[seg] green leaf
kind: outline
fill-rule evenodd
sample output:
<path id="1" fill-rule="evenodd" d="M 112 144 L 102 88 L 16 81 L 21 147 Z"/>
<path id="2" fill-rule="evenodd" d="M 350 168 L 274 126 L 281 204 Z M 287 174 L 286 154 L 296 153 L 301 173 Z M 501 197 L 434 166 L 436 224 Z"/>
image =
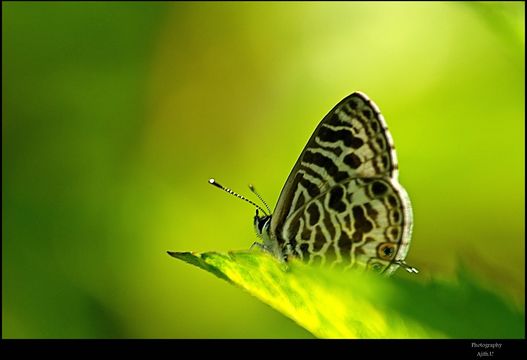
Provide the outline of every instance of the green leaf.
<path id="1" fill-rule="evenodd" d="M 479 285 L 466 271 L 461 271 L 456 281 L 435 280 L 424 282 L 397 277 L 387 278 L 373 274 L 350 271 L 346 272 L 320 267 L 309 266 L 293 258 L 286 266 L 266 253 L 241 251 L 225 253 L 210 252 L 204 253 L 178 252 L 167 252 L 172 256 L 208 271 L 219 277 L 244 289 L 265 303 L 289 317 L 316 336 L 324 338 L 524 338 L 524 316 L 521 311 L 510 306 L 504 299 Z"/>

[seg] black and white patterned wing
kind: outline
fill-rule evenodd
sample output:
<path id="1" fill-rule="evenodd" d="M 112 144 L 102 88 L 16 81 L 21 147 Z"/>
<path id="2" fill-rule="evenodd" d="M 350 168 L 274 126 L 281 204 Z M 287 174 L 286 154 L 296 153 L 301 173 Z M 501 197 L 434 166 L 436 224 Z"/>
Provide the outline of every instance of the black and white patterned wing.
<path id="1" fill-rule="evenodd" d="M 392 140 L 383 117 L 378 108 L 367 96 L 359 92 L 354 92 L 336 105 L 322 120 L 307 143 L 284 185 L 271 221 L 270 236 L 275 236 L 280 246 L 287 240 L 280 237 L 285 221 L 312 199 L 326 192 L 337 184 L 345 182 L 351 179 L 378 177 L 397 180 L 397 162 Z"/>
<path id="2" fill-rule="evenodd" d="M 388 178 L 357 178 L 343 181 L 310 200 L 291 216 L 285 219 L 279 238 L 286 239 L 284 249 L 285 255 L 297 257 L 310 264 L 322 264 L 328 266 L 340 266 L 344 268 L 366 268 L 381 273 L 390 274 L 398 268 L 398 261 L 405 259 L 411 238 L 412 216 L 410 204 L 405 190 L 397 183 Z"/>

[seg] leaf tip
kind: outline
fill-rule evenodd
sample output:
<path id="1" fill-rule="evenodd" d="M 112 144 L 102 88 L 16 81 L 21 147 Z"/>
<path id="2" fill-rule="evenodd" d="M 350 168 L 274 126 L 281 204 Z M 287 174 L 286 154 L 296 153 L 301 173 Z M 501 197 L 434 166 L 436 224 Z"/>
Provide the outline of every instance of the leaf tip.
<path id="1" fill-rule="evenodd" d="M 167 251 L 167 254 L 175 258 L 181 259 L 182 257 L 183 256 L 191 254 L 188 252 L 181 252 L 171 251 Z"/>

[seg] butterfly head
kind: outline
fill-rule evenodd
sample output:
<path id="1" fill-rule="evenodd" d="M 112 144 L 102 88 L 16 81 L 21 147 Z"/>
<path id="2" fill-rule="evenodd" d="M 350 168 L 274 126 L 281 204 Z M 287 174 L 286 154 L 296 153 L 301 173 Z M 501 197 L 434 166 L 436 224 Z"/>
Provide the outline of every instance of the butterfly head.
<path id="1" fill-rule="evenodd" d="M 249 185 L 250 190 L 260 199 L 266 208 L 267 212 L 261 207 L 252 201 L 228 188 L 226 188 L 211 178 L 209 181 L 210 184 L 223 190 L 230 194 L 235 196 L 251 204 L 256 207 L 256 214 L 254 218 L 254 225 L 257 235 L 264 240 L 264 244 L 267 245 L 270 243 L 270 238 L 269 233 L 271 221 L 271 211 L 269 207 L 256 190 L 253 185 Z M 261 216 L 259 215 L 260 211 L 264 214 Z"/>
<path id="2" fill-rule="evenodd" d="M 256 209 L 256 214 L 254 218 L 254 226 L 257 236 L 265 240 L 269 233 L 269 230 L 271 222 L 271 215 L 264 215 L 260 216 L 259 213 L 258 209 Z"/>
<path id="3" fill-rule="evenodd" d="M 273 255 L 277 258 L 283 261 L 287 261 L 287 256 L 283 253 L 283 249 L 279 246 L 277 241 L 272 236 L 270 228 L 271 228 L 271 223 L 272 215 L 265 214 L 260 216 L 257 208 L 256 213 L 254 220 L 254 226 L 257 236 L 263 240 L 260 244 L 263 249 Z"/>

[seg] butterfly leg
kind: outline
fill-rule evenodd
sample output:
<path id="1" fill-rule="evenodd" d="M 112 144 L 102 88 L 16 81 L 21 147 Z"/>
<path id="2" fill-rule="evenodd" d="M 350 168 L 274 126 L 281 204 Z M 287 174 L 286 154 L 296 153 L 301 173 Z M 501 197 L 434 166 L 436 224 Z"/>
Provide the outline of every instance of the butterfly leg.
<path id="1" fill-rule="evenodd" d="M 249 249 L 250 251 L 254 249 L 252 248 L 258 248 L 263 251 L 269 252 L 269 250 L 263 243 L 257 242 L 253 242 Z"/>
<path id="2" fill-rule="evenodd" d="M 282 250 L 282 258 L 283 262 L 287 262 L 290 254 L 293 254 L 293 248 L 290 243 L 286 243 L 284 250 L 283 252 Z"/>

